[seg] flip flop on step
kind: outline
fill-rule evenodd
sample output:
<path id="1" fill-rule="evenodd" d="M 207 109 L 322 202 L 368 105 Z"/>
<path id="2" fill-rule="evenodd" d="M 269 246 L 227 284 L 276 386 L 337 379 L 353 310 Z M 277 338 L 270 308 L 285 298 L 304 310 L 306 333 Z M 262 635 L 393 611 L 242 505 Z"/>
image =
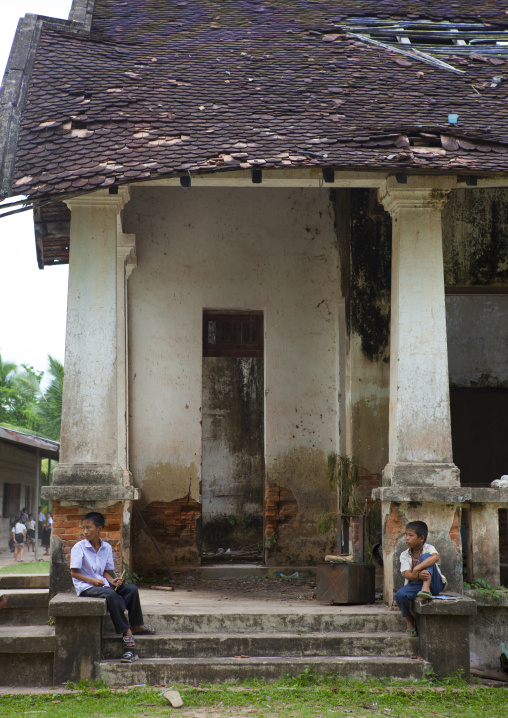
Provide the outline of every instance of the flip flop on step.
<path id="1" fill-rule="evenodd" d="M 129 649 L 135 647 L 135 641 L 133 636 L 131 635 L 124 635 L 123 638 L 123 642 L 125 647 Z"/>
<path id="2" fill-rule="evenodd" d="M 412 628 L 407 628 L 406 631 L 406 635 L 408 635 L 410 637 L 417 637 L 417 631 L 416 627 Z"/>
<path id="3" fill-rule="evenodd" d="M 131 663 L 139 658 L 137 657 L 139 656 L 135 655 L 132 651 L 127 651 L 122 655 L 121 659 L 120 659 L 122 663 Z"/>
<path id="4" fill-rule="evenodd" d="M 417 595 L 417 597 L 426 600 L 431 600 L 433 597 L 433 595 L 429 593 L 424 591 L 420 591 Z"/>
<path id="5" fill-rule="evenodd" d="M 154 635 L 156 632 L 154 628 L 149 624 L 146 624 L 141 627 L 139 627 L 139 630 L 133 630 L 133 634 L 138 635 Z"/>

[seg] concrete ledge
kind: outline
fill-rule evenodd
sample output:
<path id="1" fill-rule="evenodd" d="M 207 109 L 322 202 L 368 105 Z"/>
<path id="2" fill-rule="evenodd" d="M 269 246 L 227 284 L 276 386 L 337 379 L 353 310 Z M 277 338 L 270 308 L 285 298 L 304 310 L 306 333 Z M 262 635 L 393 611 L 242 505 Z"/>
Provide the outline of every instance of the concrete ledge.
<path id="1" fill-rule="evenodd" d="M 101 504 L 127 500 L 137 500 L 140 496 L 140 490 L 134 487 L 125 487 L 122 485 L 108 484 L 102 474 L 97 480 L 102 485 L 55 485 L 41 488 L 41 496 L 46 500 L 61 502 L 68 501 L 72 504 L 78 504 L 82 502 L 88 506 L 94 506 L 97 504 Z"/>
<path id="2" fill-rule="evenodd" d="M 484 593 L 486 592 L 473 590 L 464 591 L 466 595 L 477 603 L 478 607 L 487 607 L 506 608 L 508 612 L 508 590 L 506 589 L 496 591 L 501 594 L 499 597 L 489 596 Z"/>
<path id="3" fill-rule="evenodd" d="M 425 601 L 417 598 L 412 603 L 412 608 L 415 615 L 418 638 L 418 655 L 430 662 L 435 672 L 442 677 L 460 671 L 466 678 L 470 672 L 470 646 L 469 633 L 470 617 L 476 615 L 476 603 L 472 598 L 462 596 L 456 601 Z M 449 595 L 459 595 L 449 592 Z"/>
<path id="4" fill-rule="evenodd" d="M 7 607 L 3 610 L 22 609 L 26 609 L 47 608 L 49 600 L 49 591 L 46 589 L 28 589 L 24 590 L 20 589 L 7 589 L 3 591 L 7 599 Z"/>
<path id="5" fill-rule="evenodd" d="M 65 594 L 59 593 L 49 603 L 49 615 L 53 617 L 73 617 L 94 616 L 98 617 L 106 615 L 106 602 L 104 598 L 80 597 L 74 594 Z"/>
<path id="6" fill-rule="evenodd" d="M 0 654 L 12 653 L 19 654 L 28 654 L 53 653 L 55 645 L 55 632 L 53 627 L 45 626 L 3 626 L 0 635 Z"/>
<path id="7" fill-rule="evenodd" d="M 4 574 L 0 575 L 0 589 L 49 589 L 49 573 L 45 574 Z"/>
<path id="8" fill-rule="evenodd" d="M 413 610 L 416 614 L 423 615 L 456 616 L 468 616 L 475 615 L 477 611 L 477 604 L 475 600 L 471 598 L 461 596 L 457 601 L 435 600 L 429 601 L 417 598 L 413 602 Z M 445 595 L 456 595 L 451 592 Z"/>
<path id="9" fill-rule="evenodd" d="M 372 495 L 373 499 L 387 502 L 412 503 L 447 503 L 458 504 L 481 503 L 495 503 L 508 506 L 508 489 L 459 487 L 401 486 L 397 485 L 380 487 L 373 490 Z"/>

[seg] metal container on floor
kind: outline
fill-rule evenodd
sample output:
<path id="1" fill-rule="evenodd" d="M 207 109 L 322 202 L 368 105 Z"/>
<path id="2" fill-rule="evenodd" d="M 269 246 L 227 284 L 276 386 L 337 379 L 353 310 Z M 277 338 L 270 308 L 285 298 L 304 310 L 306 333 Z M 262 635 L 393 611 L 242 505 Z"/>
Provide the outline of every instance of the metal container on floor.
<path id="1" fill-rule="evenodd" d="M 317 600 L 325 603 L 342 604 L 364 604 L 375 603 L 375 566 L 362 563 L 332 563 L 325 562 L 317 564 Z"/>

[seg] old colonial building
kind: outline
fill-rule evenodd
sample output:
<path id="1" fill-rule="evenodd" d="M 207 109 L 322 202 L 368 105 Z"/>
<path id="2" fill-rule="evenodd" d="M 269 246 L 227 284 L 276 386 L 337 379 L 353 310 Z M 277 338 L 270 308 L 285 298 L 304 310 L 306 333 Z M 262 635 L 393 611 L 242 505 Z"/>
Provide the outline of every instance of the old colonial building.
<path id="1" fill-rule="evenodd" d="M 157 569 L 161 560 L 143 527 L 145 523 L 168 563 L 196 564 L 222 547 L 248 551 L 272 565 L 314 563 L 330 551 L 334 538 L 316 533 L 316 520 L 337 505 L 327 481 L 327 457 L 332 451 L 358 459 L 364 498 L 378 501 L 385 567 L 385 598 L 391 601 L 407 519 L 426 519 L 453 589 L 462 587 L 461 523 L 467 528 L 469 574 L 499 583 L 506 541 L 507 490 L 490 488 L 490 482 L 508 470 L 508 119 L 508 17 L 500 0 L 477 4 L 427 1 L 177 0 L 74 0 L 69 22 L 27 15 L 19 26 L 2 88 L 2 185 L 5 198 L 23 194 L 34 215 L 37 257 L 41 269 L 62 261 L 70 264 L 61 462 L 45 495 L 55 504 L 55 549 L 68 554 L 79 533 L 79 516 L 94 507 L 108 514 L 107 537 L 137 571 Z"/>

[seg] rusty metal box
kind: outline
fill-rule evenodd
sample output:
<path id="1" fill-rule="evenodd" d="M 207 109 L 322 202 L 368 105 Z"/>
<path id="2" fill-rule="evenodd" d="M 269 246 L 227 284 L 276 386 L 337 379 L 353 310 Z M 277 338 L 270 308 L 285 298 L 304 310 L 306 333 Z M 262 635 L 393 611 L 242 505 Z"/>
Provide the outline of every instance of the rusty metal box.
<path id="1" fill-rule="evenodd" d="M 370 565 L 358 563 L 328 563 L 324 562 L 317 565 L 317 600 L 324 602 L 338 604 L 362 604 L 375 603 L 375 567 Z"/>

